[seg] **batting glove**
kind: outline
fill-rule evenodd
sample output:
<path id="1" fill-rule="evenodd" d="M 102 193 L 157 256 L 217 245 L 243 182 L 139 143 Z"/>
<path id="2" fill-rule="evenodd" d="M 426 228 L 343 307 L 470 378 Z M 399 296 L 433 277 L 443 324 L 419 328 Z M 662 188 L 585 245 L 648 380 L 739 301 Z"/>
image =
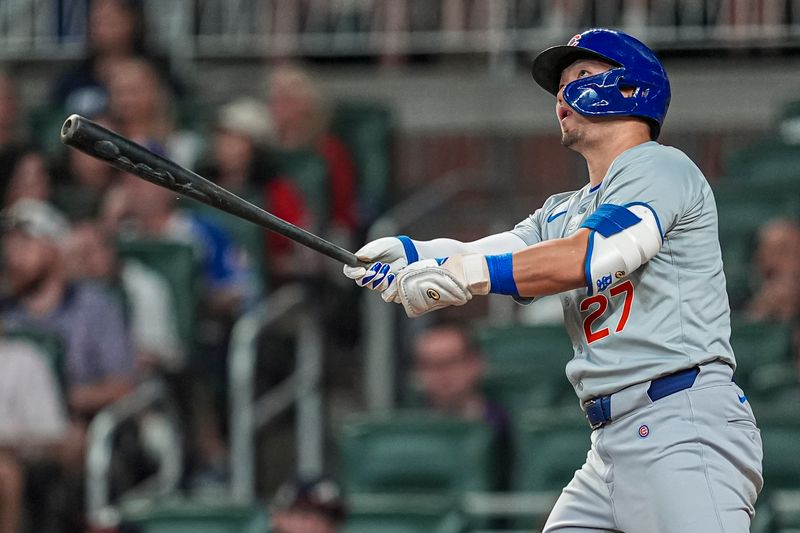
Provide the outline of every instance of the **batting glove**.
<path id="1" fill-rule="evenodd" d="M 477 254 L 437 259 L 424 260 L 408 266 L 398 273 L 395 287 L 390 287 L 383 296 L 385 300 L 402 304 L 408 316 L 413 318 L 444 307 L 463 305 L 470 301 L 474 295 L 485 295 L 489 293 L 491 286 L 489 270 L 485 256 Z"/>
<path id="2" fill-rule="evenodd" d="M 353 267 L 345 265 L 343 269 L 344 275 L 355 281 L 357 285 L 370 289 L 383 292 L 392 285 L 396 277 L 396 272 L 409 264 L 406 249 L 409 245 L 413 249 L 410 239 L 403 237 L 384 237 L 371 242 L 358 250 L 355 254 L 361 261 L 372 264 L 367 267 Z M 407 239 L 407 244 L 405 244 L 401 239 Z"/>

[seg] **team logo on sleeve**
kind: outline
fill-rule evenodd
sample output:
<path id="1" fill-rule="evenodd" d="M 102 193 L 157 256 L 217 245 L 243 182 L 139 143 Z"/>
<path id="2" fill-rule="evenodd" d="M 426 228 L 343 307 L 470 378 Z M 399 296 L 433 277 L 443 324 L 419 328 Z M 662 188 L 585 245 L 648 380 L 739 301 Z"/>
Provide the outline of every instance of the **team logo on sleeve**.
<path id="1" fill-rule="evenodd" d="M 645 438 L 649 436 L 650 431 L 648 426 L 646 425 L 641 425 L 639 428 L 638 433 L 640 438 Z"/>
<path id="2" fill-rule="evenodd" d="M 598 292 L 601 292 L 608 288 L 612 282 L 612 278 L 611 275 L 606 275 L 596 281 Z"/>

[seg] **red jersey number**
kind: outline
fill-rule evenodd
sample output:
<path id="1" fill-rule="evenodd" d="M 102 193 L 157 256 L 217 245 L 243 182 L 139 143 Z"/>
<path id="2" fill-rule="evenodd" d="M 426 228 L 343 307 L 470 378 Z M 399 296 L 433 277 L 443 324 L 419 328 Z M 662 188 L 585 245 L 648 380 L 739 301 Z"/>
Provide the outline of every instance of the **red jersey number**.
<path id="1" fill-rule="evenodd" d="M 592 324 L 605 313 L 608 307 L 608 297 L 604 294 L 598 294 L 582 300 L 579 307 L 582 312 L 589 311 L 596 303 L 597 305 L 586 317 L 583 322 L 583 328 L 588 344 L 604 338 L 610 334 L 609 328 L 602 328 L 596 331 L 592 330 Z M 621 332 L 625 327 L 629 318 L 634 295 L 634 286 L 630 280 L 627 280 L 611 288 L 608 292 L 612 298 L 624 294 L 625 298 L 621 315 L 614 332 Z"/>

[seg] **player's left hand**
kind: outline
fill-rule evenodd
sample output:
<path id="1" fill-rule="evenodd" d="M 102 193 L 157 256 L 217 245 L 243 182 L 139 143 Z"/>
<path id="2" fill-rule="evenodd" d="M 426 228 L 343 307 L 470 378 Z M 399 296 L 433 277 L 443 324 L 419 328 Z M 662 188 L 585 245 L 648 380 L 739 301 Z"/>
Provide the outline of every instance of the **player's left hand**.
<path id="1" fill-rule="evenodd" d="M 456 305 L 464 305 L 475 295 L 484 295 L 490 293 L 490 278 L 485 256 L 478 254 L 462 256 L 453 256 L 448 258 L 423 260 L 408 266 L 399 272 L 394 287 L 387 290 L 383 296 L 385 300 L 402 304 L 408 316 L 412 318 L 420 316 L 434 310 Z"/>

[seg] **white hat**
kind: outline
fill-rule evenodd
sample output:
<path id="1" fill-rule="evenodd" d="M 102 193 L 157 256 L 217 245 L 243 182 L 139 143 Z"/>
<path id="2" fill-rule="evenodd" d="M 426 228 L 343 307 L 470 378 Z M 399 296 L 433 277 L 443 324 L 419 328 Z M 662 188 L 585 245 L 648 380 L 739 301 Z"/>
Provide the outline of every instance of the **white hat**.
<path id="1" fill-rule="evenodd" d="M 49 238 L 58 243 L 68 235 L 70 228 L 69 223 L 62 213 L 52 206 L 39 200 L 31 199 L 22 199 L 0 212 L 0 218 L 4 230 L 16 229 L 24 232 L 33 237 L 44 237 Z"/>
<path id="2" fill-rule="evenodd" d="M 242 97 L 221 107 L 218 113 L 217 122 L 218 128 L 247 136 L 254 142 L 267 143 L 274 141 L 276 137 L 274 125 L 271 117 L 263 103 L 253 98 Z"/>

